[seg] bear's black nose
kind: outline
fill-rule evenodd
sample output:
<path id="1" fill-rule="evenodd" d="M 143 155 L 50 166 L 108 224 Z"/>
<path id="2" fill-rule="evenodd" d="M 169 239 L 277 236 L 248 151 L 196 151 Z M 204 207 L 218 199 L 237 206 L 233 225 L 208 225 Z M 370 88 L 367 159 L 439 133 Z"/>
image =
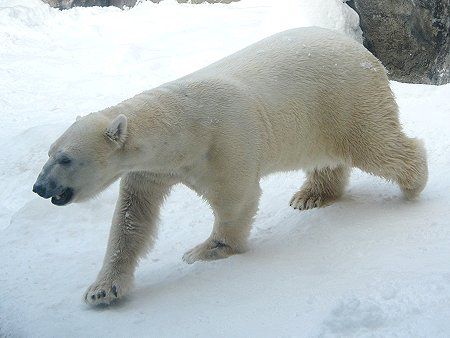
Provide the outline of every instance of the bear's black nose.
<path id="1" fill-rule="evenodd" d="M 47 198 L 46 193 L 46 189 L 45 185 L 36 183 L 37 184 L 34 184 L 32 191 L 36 193 L 40 196 L 44 198 Z"/>

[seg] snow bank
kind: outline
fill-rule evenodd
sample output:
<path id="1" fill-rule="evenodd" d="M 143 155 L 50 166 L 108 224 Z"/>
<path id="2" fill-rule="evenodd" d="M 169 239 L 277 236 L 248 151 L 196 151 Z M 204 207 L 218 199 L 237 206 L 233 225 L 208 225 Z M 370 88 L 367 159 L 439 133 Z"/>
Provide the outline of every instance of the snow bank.
<path id="1" fill-rule="evenodd" d="M 3 259 L 0 269 L 0 336 L 210 336 L 389 336 L 449 336 L 450 261 L 449 194 L 450 141 L 446 133 L 450 128 L 449 86 L 435 87 L 393 83 L 407 132 L 424 139 L 429 150 L 430 182 L 419 202 L 404 202 L 395 186 L 355 170 L 348 193 L 342 201 L 327 208 L 299 213 L 289 208 L 288 201 L 304 179 L 301 173 L 275 175 L 264 180 L 260 210 L 256 218 L 249 253 L 222 261 L 188 266 L 181 262 L 183 252 L 206 238 L 210 231 L 212 216 L 207 206 L 185 187 L 176 187 L 163 210 L 159 240 L 154 250 L 138 269 L 135 290 L 124 302 L 108 308 L 91 309 L 81 302 L 81 294 L 95 277 L 103 258 L 111 216 L 117 194 L 117 184 L 94 201 L 58 208 L 32 194 L 31 187 L 45 159 L 49 145 L 77 116 L 112 105 L 139 92 L 188 73 L 266 36 L 290 27 L 318 25 L 342 31 L 357 39 L 361 37 L 354 12 L 337 0 L 288 0 L 284 1 L 246 0 L 228 5 L 183 5 L 167 0 L 158 5 L 147 2 L 125 11 L 114 8 L 79 8 L 63 11 L 53 9 L 37 0 L 2 0 L 0 8 L 0 122 L 2 126 L 0 156 L 0 255 Z"/>

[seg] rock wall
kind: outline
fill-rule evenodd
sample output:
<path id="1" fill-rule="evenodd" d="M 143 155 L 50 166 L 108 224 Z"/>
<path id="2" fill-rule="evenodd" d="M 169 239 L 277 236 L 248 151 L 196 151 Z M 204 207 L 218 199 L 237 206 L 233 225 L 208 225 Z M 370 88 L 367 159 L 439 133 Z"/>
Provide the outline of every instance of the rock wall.
<path id="1" fill-rule="evenodd" d="M 450 82 L 449 68 L 450 64 L 449 42 L 450 38 L 450 0 L 353 0 L 346 2 L 360 15 L 360 25 L 363 32 L 365 46 L 376 56 L 380 59 L 388 70 L 391 79 L 404 82 L 438 84 L 442 84 Z"/>

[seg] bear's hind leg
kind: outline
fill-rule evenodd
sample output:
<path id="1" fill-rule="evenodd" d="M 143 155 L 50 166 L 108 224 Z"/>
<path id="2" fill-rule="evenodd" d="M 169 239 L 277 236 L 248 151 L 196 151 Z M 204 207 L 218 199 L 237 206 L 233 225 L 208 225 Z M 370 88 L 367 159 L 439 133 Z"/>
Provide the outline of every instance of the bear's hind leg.
<path id="1" fill-rule="evenodd" d="M 393 137 L 392 141 L 381 143 L 373 148 L 363 152 L 357 158 L 354 164 L 362 170 L 394 182 L 398 184 L 406 199 L 410 200 L 416 198 L 425 187 L 428 177 L 428 169 L 427 165 L 426 152 L 422 142 L 418 139 L 406 137 L 402 132 L 397 137 Z"/>
<path id="2" fill-rule="evenodd" d="M 411 200 L 416 198 L 422 191 L 425 187 L 428 177 L 428 170 L 426 152 L 422 141 L 414 138 L 408 138 L 405 142 L 404 163 L 404 168 L 397 174 L 397 181 L 406 199 Z"/>
<path id="3" fill-rule="evenodd" d="M 208 261 L 226 258 L 232 255 L 245 252 L 247 248 L 247 241 L 251 228 L 252 221 L 257 211 L 259 199 L 261 191 L 260 191 L 259 182 L 250 187 L 243 188 L 245 184 L 230 186 L 225 191 L 221 191 L 219 196 L 208 199 L 214 211 L 215 220 L 212 233 L 206 241 L 183 254 L 183 260 L 191 265 L 196 261 Z M 220 191 L 217 188 L 212 190 Z"/>
<path id="4" fill-rule="evenodd" d="M 290 202 L 290 205 L 295 209 L 304 210 L 326 206 L 332 203 L 342 195 L 349 178 L 350 168 L 342 165 L 334 168 L 315 169 L 307 173 L 307 179 L 299 191 L 295 193 Z"/>

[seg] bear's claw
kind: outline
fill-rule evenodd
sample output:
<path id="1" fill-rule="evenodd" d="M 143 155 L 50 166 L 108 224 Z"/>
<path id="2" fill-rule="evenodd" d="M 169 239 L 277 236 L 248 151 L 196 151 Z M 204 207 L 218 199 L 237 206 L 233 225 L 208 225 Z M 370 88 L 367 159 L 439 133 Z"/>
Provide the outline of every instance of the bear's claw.
<path id="1" fill-rule="evenodd" d="M 227 258 L 228 257 L 235 254 L 241 253 L 242 251 L 237 250 L 226 244 L 220 241 L 208 239 L 208 240 L 201 244 L 188 251 L 184 254 L 182 260 L 189 264 L 191 264 L 199 260 L 204 261 L 208 261 Z"/>
<path id="2" fill-rule="evenodd" d="M 130 281 L 128 281 L 128 278 L 121 281 L 112 280 L 105 278 L 92 284 L 87 290 L 84 295 L 85 302 L 91 305 L 99 305 L 101 304 L 108 305 L 125 295 L 129 288 Z"/>
<path id="3" fill-rule="evenodd" d="M 306 193 L 302 191 L 299 191 L 293 196 L 290 202 L 290 206 L 301 211 L 302 210 L 307 210 L 315 208 L 325 207 L 334 202 L 335 198 L 324 197 L 320 195 L 310 194 Z"/>

